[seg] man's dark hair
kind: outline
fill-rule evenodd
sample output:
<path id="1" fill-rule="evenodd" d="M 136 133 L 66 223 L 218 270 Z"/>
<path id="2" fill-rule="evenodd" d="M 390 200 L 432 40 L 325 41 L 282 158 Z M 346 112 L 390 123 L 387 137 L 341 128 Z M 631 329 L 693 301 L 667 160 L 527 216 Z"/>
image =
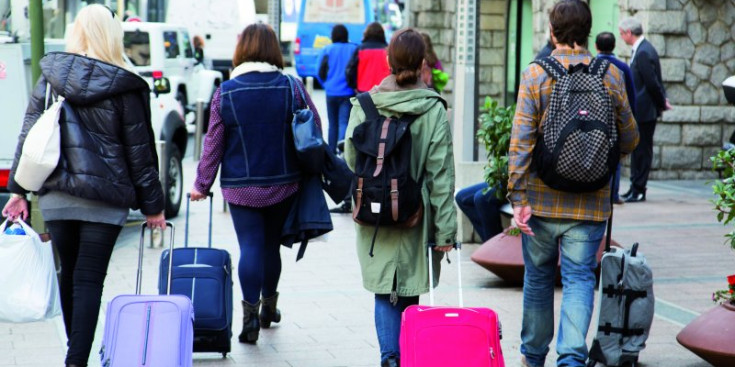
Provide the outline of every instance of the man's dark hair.
<path id="1" fill-rule="evenodd" d="M 554 5 L 549 15 L 549 20 L 552 28 L 552 32 L 558 43 L 574 47 L 575 44 L 586 47 L 591 28 L 592 18 L 588 4 L 579 0 L 562 0 Z"/>
<path id="2" fill-rule="evenodd" d="M 331 35 L 331 39 L 333 43 L 347 43 L 348 41 L 348 31 L 347 29 L 344 25 L 340 24 L 336 24 L 332 29 Z"/>
<path id="3" fill-rule="evenodd" d="M 378 42 L 386 43 L 385 33 L 382 25 L 378 22 L 373 22 L 368 25 L 365 30 L 363 34 L 363 42 L 373 41 Z"/>
<path id="4" fill-rule="evenodd" d="M 615 48 L 616 39 L 613 33 L 609 32 L 600 32 L 596 37 L 596 42 L 595 40 L 596 47 L 600 53 L 611 54 Z"/>

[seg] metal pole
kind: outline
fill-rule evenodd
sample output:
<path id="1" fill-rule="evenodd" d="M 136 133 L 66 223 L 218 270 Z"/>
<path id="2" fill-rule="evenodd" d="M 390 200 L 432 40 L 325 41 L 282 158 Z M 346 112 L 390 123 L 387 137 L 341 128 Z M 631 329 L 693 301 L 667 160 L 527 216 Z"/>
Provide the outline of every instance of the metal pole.
<path id="1" fill-rule="evenodd" d="M 41 75 L 40 60 L 44 54 L 44 23 L 42 7 L 42 0 L 30 0 L 28 4 L 28 16 L 30 25 L 31 51 L 31 72 L 32 80 L 31 84 L 32 88 L 36 83 Z M 43 232 L 45 225 L 38 203 L 38 198 L 35 194 L 31 196 L 31 226 L 39 232 Z"/>
<path id="2" fill-rule="evenodd" d="M 281 0 L 268 0 L 268 21 L 271 26 L 276 34 L 277 39 L 280 41 L 280 36 L 281 14 Z"/>
<path id="3" fill-rule="evenodd" d="M 306 89 L 308 94 L 311 95 L 313 94 L 314 90 L 314 78 L 312 77 L 307 77 L 306 80 Z"/>
<path id="4" fill-rule="evenodd" d="M 31 63 L 32 85 L 35 85 L 41 74 L 40 61 L 44 54 L 44 23 L 42 7 L 42 0 L 29 0 L 28 15 L 30 24 L 31 42 Z"/>
<path id="5" fill-rule="evenodd" d="M 159 159 L 159 179 L 162 185 L 164 207 L 168 197 L 168 189 L 167 191 L 168 183 L 167 177 L 168 167 L 168 156 L 166 150 L 166 142 L 162 140 L 156 140 L 156 147 Z M 152 230 L 150 238 L 150 247 L 161 246 L 163 245 L 163 237 L 160 230 Z"/>
<path id="6" fill-rule="evenodd" d="M 202 149 L 202 141 L 204 118 L 204 103 L 205 103 L 203 99 L 198 99 L 196 102 L 196 122 L 194 152 L 194 160 L 198 161 L 201 157 Z"/>
<path id="7" fill-rule="evenodd" d="M 475 132 L 477 103 L 476 92 L 476 33 L 477 11 L 477 0 L 459 0 L 457 7 L 457 52 L 454 89 L 454 107 L 453 132 L 456 161 L 474 161 L 474 156 Z"/>

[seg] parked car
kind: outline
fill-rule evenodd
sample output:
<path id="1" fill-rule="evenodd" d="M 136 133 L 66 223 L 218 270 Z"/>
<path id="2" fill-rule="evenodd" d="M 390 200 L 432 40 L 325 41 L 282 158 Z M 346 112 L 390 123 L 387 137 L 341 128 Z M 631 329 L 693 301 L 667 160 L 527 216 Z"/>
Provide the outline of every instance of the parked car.
<path id="1" fill-rule="evenodd" d="M 172 92 L 171 85 L 169 79 L 155 73 L 150 77 L 144 77 L 151 87 L 151 115 L 152 125 L 156 141 L 164 141 L 164 150 L 158 152 L 161 170 L 165 173 L 162 177 L 165 199 L 165 216 L 170 219 L 178 214 L 182 202 L 183 188 L 183 179 L 182 158 L 186 152 L 188 137 L 184 115 L 184 111 Z"/>
<path id="2" fill-rule="evenodd" d="M 187 28 L 181 26 L 165 23 L 139 22 L 123 22 L 125 52 L 137 72 L 143 77 L 151 77 L 155 74 L 167 78 L 170 82 L 172 92 L 181 105 L 185 113 L 195 111 L 195 103 L 200 99 L 204 101 L 204 121 L 208 123 L 209 113 L 209 106 L 213 93 L 224 79 L 221 72 L 207 69 L 195 58 L 193 46 Z"/>

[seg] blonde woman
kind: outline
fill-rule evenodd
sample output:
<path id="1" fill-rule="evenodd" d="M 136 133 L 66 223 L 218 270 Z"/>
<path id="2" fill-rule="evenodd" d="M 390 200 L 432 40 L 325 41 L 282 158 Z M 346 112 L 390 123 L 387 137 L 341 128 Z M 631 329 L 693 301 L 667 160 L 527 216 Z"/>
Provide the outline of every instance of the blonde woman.
<path id="1" fill-rule="evenodd" d="M 26 219 L 28 215 L 27 191 L 12 180 L 26 135 L 44 110 L 46 90 L 65 98 L 64 114 L 61 122 L 62 152 L 58 166 L 39 191 L 39 207 L 61 259 L 60 295 L 68 343 L 68 350 L 65 363 L 67 367 L 87 366 L 100 307 L 102 289 L 113 247 L 131 208 L 141 210 L 151 228 L 165 227 L 164 199 L 158 173 L 149 106 L 150 91 L 147 82 L 128 69 L 123 60 L 123 33 L 119 19 L 110 9 L 101 5 L 89 5 L 80 11 L 67 42 L 67 52 L 50 52 L 41 61 L 42 75 L 34 90 L 25 116 L 8 185 L 13 195 L 1 213 L 12 220 Z"/>

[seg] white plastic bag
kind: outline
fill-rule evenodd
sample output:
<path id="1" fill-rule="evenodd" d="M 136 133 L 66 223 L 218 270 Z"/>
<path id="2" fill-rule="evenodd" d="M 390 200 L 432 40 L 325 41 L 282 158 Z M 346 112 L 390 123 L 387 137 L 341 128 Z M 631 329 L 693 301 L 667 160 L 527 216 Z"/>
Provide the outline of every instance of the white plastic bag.
<path id="1" fill-rule="evenodd" d="M 58 164 L 60 156 L 60 130 L 59 121 L 64 97 L 59 97 L 48 107 L 51 95 L 51 85 L 47 84 L 45 105 L 46 109 L 29 131 L 24 142 L 21 155 L 15 172 L 14 179 L 20 186 L 29 191 L 38 191 L 46 180 L 52 173 Z"/>
<path id="2" fill-rule="evenodd" d="M 42 242 L 38 234 L 24 222 L 18 221 L 27 234 L 23 235 L 12 235 L 3 233 L 9 221 L 5 220 L 0 227 L 0 302 L 0 321 L 17 323 L 38 321 L 56 316 L 61 313 L 58 285 L 51 242 Z"/>

